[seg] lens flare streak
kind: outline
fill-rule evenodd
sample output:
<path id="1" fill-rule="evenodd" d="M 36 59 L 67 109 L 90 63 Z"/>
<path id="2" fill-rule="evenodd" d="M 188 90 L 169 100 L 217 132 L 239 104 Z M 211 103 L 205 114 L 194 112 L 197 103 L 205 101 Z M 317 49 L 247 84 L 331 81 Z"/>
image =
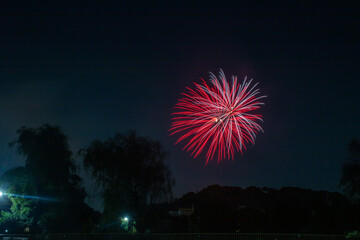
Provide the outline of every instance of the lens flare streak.
<path id="1" fill-rule="evenodd" d="M 254 144 L 257 132 L 264 131 L 257 122 L 262 120 L 262 116 L 251 112 L 260 108 L 264 103 L 258 101 L 267 96 L 259 96 L 260 92 L 257 88 L 257 83 L 251 86 L 252 79 L 248 82 L 246 76 L 242 84 L 239 84 L 236 76 L 232 76 L 232 85 L 227 81 L 224 73 L 221 69 L 218 78 L 212 73 L 210 73 L 211 87 L 202 79 L 202 84 L 195 83 L 195 89 L 187 88 L 188 92 L 183 94 L 184 97 L 180 99 L 176 105 L 172 124 L 170 129 L 171 135 L 180 133 L 183 135 L 178 138 L 175 144 L 183 141 L 187 141 L 184 149 L 190 152 L 196 158 L 206 148 L 208 148 L 206 155 L 206 164 L 213 159 L 215 154 L 217 153 L 218 162 L 226 158 L 234 159 L 235 150 L 242 152 L 247 149 L 245 143 L 250 143 Z"/>
<path id="2" fill-rule="evenodd" d="M 3 193 L 3 195 L 6 195 L 12 197 L 18 197 L 22 198 L 33 199 L 43 201 L 48 201 L 57 202 L 60 200 L 53 198 L 43 197 L 27 195 L 23 195 L 7 193 Z"/>

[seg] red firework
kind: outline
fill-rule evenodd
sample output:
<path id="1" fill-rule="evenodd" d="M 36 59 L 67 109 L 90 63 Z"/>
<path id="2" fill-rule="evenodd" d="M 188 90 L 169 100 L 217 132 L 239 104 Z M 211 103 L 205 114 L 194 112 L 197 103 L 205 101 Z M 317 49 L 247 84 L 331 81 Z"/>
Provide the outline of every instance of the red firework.
<path id="1" fill-rule="evenodd" d="M 206 155 L 206 164 L 213 159 L 216 152 L 218 157 L 218 162 L 226 158 L 234 159 L 235 150 L 242 153 L 246 148 L 245 143 L 255 143 L 256 133 L 263 130 L 257 122 L 262 120 L 262 116 L 257 114 L 253 114 L 253 111 L 260 108 L 263 103 L 258 100 L 267 96 L 259 96 L 260 92 L 256 87 L 257 83 L 250 87 L 252 80 L 249 81 L 245 78 L 242 84 L 239 84 L 236 76 L 232 76 L 232 85 L 229 84 L 221 68 L 218 79 L 213 73 L 210 73 L 210 86 L 202 79 L 202 84 L 195 83 L 196 89 L 187 88 L 188 92 L 182 94 L 184 97 L 180 99 L 176 105 L 172 124 L 170 129 L 171 135 L 179 133 L 183 134 L 181 135 L 175 144 L 183 141 L 187 142 L 184 148 L 192 154 L 195 158 L 206 148 L 208 148 Z"/>

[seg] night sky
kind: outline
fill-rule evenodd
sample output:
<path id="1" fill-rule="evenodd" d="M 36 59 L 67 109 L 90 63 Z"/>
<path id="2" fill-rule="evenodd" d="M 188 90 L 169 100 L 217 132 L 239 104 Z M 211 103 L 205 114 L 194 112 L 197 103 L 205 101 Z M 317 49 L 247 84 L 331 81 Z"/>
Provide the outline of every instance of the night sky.
<path id="1" fill-rule="evenodd" d="M 249 186 L 270 187 L 294 186 L 319 190 L 338 191 L 338 184 L 341 174 L 341 166 L 347 157 L 347 145 L 352 138 L 360 136 L 360 6 L 356 1 L 349 3 L 328 1 L 315 3 L 299 0 L 297 4 L 281 3 L 272 1 L 257 3 L 243 2 L 237 5 L 205 2 L 156 3 L 122 4 L 111 1 L 107 3 L 93 3 L 89 1 L 38 3 L 26 0 L 20 4 L 13 1 L 2 1 L 0 8 L 0 174 L 13 167 L 24 164 L 24 160 L 8 147 L 8 142 L 16 138 L 16 130 L 22 126 L 37 127 L 45 123 L 59 125 L 68 137 L 71 149 L 75 152 L 95 139 L 103 140 L 119 132 L 134 129 L 140 134 L 160 141 L 169 155 L 167 159 L 176 181 L 174 192 L 175 197 L 214 184 L 245 187 Z M 227 76 L 236 75 L 242 80 L 246 75 L 258 82 L 262 93 L 268 96 L 264 101 L 266 105 L 257 113 L 262 114 L 264 121 L 262 125 L 265 132 L 258 135 L 255 145 L 250 147 L 243 155 L 237 155 L 234 161 L 212 162 L 205 167 L 205 156 L 195 159 L 182 150 L 183 145 L 174 145 L 176 138 L 168 135 L 173 107 L 187 86 L 191 87 L 202 78 L 208 79 L 209 71 L 217 73 L 221 66 Z"/>

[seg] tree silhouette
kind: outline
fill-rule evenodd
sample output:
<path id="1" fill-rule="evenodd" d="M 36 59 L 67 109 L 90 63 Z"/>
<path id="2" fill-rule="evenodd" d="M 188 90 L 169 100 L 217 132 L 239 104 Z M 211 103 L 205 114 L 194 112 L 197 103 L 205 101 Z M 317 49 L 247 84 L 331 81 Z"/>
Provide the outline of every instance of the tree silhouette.
<path id="1" fill-rule="evenodd" d="M 25 157 L 25 168 L 21 169 L 31 181 L 31 185 L 27 184 L 23 181 L 18 181 L 14 176 L 10 182 L 12 188 L 11 193 L 22 195 L 29 194 L 39 199 L 34 207 L 33 212 L 28 216 L 34 218 L 35 227 L 30 231 L 63 232 L 84 231 L 86 221 L 89 221 L 92 210 L 83 202 L 86 195 L 81 183 L 81 179 L 76 173 L 76 169 L 73 162 L 72 153 L 69 149 L 67 138 L 58 127 L 45 124 L 38 128 L 34 128 L 22 127 L 17 131 L 18 135 L 17 139 L 10 143 L 10 146 L 16 148 L 17 152 Z"/>
<path id="2" fill-rule="evenodd" d="M 34 178 L 38 194 L 53 195 L 60 198 L 67 198 L 70 193 L 73 199 L 75 193 L 77 198 L 85 198 L 85 192 L 80 186 L 81 179 L 75 173 L 75 168 L 72 157 L 72 153 L 69 149 L 66 136 L 60 131 L 59 127 L 51 126 L 46 124 L 37 129 L 24 127 L 20 128 L 17 132 L 19 137 L 9 145 L 11 146 L 15 146 L 19 154 L 23 155 L 25 158 L 25 165 Z"/>
<path id="3" fill-rule="evenodd" d="M 112 138 L 102 141 L 97 140 L 92 142 L 89 147 L 81 150 L 80 153 L 83 157 L 85 167 L 92 175 L 96 181 L 102 188 L 102 196 L 104 207 L 102 222 L 105 225 L 118 220 L 122 214 L 128 214 L 135 216 L 144 210 L 147 205 L 154 202 L 165 199 L 171 195 L 172 187 L 174 183 L 168 166 L 164 164 L 165 153 L 158 142 L 139 136 L 133 131 L 126 134 L 117 134 Z"/>
<path id="4" fill-rule="evenodd" d="M 33 229 L 34 225 L 34 209 L 38 202 L 38 200 L 34 199 L 30 199 L 13 196 L 8 196 L 11 204 L 10 211 L 1 211 L 0 220 L 0 224 L 3 228 L 1 232 L 4 232 L 5 229 L 8 229 L 12 232 L 23 232 L 26 228 Z M 22 195 L 36 195 L 36 191 L 32 177 L 24 167 L 18 167 L 9 170 L 2 175 L 0 179 L 0 184 L 2 191 L 6 190 L 7 193 L 16 193 Z"/>
<path id="5" fill-rule="evenodd" d="M 359 200 L 360 198 L 360 143 L 357 139 L 353 139 L 350 143 L 349 146 L 350 158 L 349 156 L 348 161 L 343 164 L 342 169 L 342 176 L 340 181 L 340 185 L 345 193 L 351 198 L 355 200 Z"/>

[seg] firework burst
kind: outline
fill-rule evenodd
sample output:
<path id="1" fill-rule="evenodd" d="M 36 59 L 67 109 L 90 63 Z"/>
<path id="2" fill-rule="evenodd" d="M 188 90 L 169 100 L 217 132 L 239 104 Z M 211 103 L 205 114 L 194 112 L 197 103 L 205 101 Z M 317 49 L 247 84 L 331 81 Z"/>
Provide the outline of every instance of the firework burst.
<path id="1" fill-rule="evenodd" d="M 260 93 L 256 83 L 251 87 L 252 79 L 249 81 L 245 78 L 242 84 L 239 83 L 236 76 L 232 76 L 232 81 L 230 85 L 226 78 L 224 72 L 220 69 L 218 78 L 212 73 L 210 73 L 210 86 L 203 79 L 201 84 L 194 83 L 196 87 L 193 89 L 187 88 L 188 92 L 183 94 L 184 97 L 179 100 L 175 107 L 176 111 L 173 113 L 172 124 L 170 129 L 171 135 L 179 133 L 181 135 L 178 139 L 175 144 L 185 140 L 186 144 L 183 148 L 190 152 L 196 158 L 201 152 L 207 148 L 206 159 L 206 164 L 217 155 L 218 162 L 224 159 L 229 158 L 234 159 L 234 155 L 235 151 L 242 153 L 246 148 L 247 143 L 255 144 L 256 133 L 263 130 L 257 122 L 262 122 L 262 116 L 252 113 L 264 104 L 259 100 L 267 96 L 259 96 Z"/>

